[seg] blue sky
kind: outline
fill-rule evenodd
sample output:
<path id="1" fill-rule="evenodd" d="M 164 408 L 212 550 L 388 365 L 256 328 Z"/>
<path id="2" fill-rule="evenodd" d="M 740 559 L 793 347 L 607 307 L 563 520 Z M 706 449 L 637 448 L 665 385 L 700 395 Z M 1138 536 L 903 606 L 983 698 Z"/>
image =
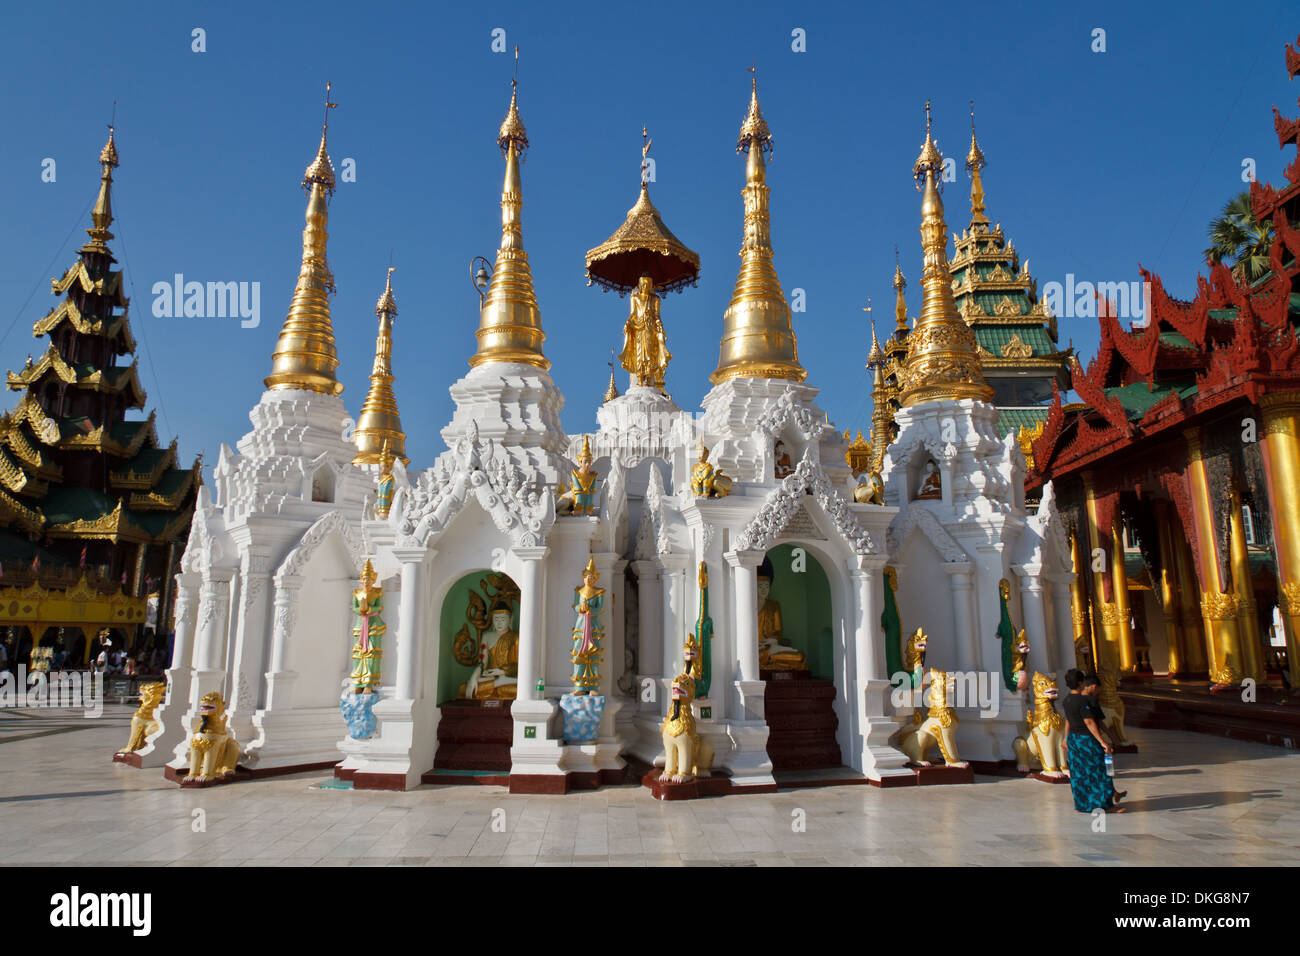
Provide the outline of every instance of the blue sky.
<path id="1" fill-rule="evenodd" d="M 591 431 L 627 303 L 584 283 L 584 253 L 612 233 L 637 195 L 642 124 L 649 126 L 657 167 L 652 196 L 671 229 L 703 259 L 700 285 L 664 302 L 663 318 L 673 359 L 667 385 L 680 406 L 693 409 L 706 392 L 738 263 L 743 165 L 733 146 L 748 100 L 750 59 L 757 60 L 761 102 L 776 141 L 769 177 L 777 268 L 786 291 L 805 289 L 807 310 L 794 316 L 802 361 L 837 426 L 867 429 L 869 418 L 867 296 L 883 332 L 891 318 L 894 245 L 898 243 L 913 309 L 919 302 L 919 201 L 910 173 L 923 136 L 923 102 L 933 100 L 938 144 L 961 162 L 969 142 L 968 100 L 975 99 L 989 217 L 1001 222 L 1039 281 L 1135 281 L 1139 263 L 1161 274 L 1173 295 L 1193 294 L 1208 220 L 1242 187 L 1242 159 L 1254 158 L 1260 179 L 1277 183 L 1288 156 L 1277 149 L 1270 105 L 1294 116 L 1299 88 L 1287 83 L 1281 51 L 1297 29 L 1283 2 L 1265 2 L 1253 14 L 1225 4 L 820 4 L 810 9 L 778 4 L 456 5 L 317 2 L 310 5 L 54 4 L 6 10 L 0 40 L 5 126 L 0 158 L 0 361 L 12 370 L 43 349 L 29 329 L 54 303 L 47 281 L 72 262 L 98 181 L 96 159 L 115 98 L 121 164 L 114 187 L 116 254 L 126 269 L 142 377 L 164 442 L 179 434 L 184 456 L 234 443 L 246 430 L 298 272 L 304 198 L 298 182 L 317 145 L 325 80 L 335 84 L 329 143 L 335 164 L 355 159 L 357 182 L 340 184 L 331 208 L 329 254 L 339 290 L 331 304 L 348 407 L 355 416 L 365 395 L 376 329 L 374 308 L 391 252 L 398 305 L 396 387 L 413 464 L 431 464 L 452 409 L 446 387 L 466 371 L 478 317 L 468 262 L 497 247 L 502 164 L 493 139 L 508 102 L 512 57 L 491 52 L 493 29 L 521 47 L 519 103 L 532 145 L 523 170 L 524 229 L 567 432 Z M 230 318 L 154 318 L 151 286 L 180 272 L 189 280 L 260 282 L 261 326 L 250 330 Z M 1091 357 L 1098 339 L 1095 319 L 1062 319 L 1060 335 Z M 967 224 L 965 171 L 945 194 L 950 230 Z M 206 53 L 191 52 L 193 28 L 206 30 Z M 44 158 L 56 159 L 57 181 L 41 182 Z M 1094 28 L 1106 30 L 1106 52 L 1092 53 Z M 806 52 L 792 51 L 792 30 L 806 31 Z"/>

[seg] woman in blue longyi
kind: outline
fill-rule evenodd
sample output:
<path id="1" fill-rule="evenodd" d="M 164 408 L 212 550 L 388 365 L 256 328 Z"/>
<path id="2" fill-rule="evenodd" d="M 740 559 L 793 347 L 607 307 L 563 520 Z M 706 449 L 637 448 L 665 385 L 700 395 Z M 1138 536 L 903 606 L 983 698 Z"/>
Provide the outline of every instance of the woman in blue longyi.
<path id="1" fill-rule="evenodd" d="M 1071 787 L 1076 811 L 1088 813 L 1098 808 L 1108 812 L 1122 813 L 1126 810 L 1114 805 L 1126 795 L 1126 791 L 1116 792 L 1105 765 L 1105 755 L 1112 752 L 1112 747 L 1102 734 L 1104 715 L 1096 699 L 1100 683 L 1094 675 L 1085 675 L 1080 669 L 1072 669 L 1064 676 L 1070 692 L 1065 698 L 1062 707 L 1068 726 L 1067 748 Z"/>

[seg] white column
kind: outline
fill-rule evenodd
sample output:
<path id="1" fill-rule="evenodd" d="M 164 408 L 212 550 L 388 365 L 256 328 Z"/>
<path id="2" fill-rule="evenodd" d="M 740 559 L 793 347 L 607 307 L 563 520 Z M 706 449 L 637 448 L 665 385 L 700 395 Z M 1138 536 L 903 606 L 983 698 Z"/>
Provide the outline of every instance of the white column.
<path id="1" fill-rule="evenodd" d="M 881 586 L 880 569 L 883 559 L 856 557 L 850 562 L 850 576 L 854 586 L 855 620 L 854 639 L 857 695 L 855 712 L 862 749 L 852 756 L 854 767 L 874 781 L 890 776 L 904 776 L 912 774 L 906 768 L 907 756 L 887 743 L 898 726 L 890 715 L 889 700 L 890 686 L 886 662 L 883 631 L 880 625 L 880 604 L 876 597 Z"/>
<path id="2" fill-rule="evenodd" d="M 424 629 L 422 618 L 425 579 L 428 563 L 436 552 L 423 548 L 394 548 L 393 554 L 401 564 L 401 584 L 400 591 L 395 696 L 398 700 L 415 702 L 420 697 L 422 686 L 421 664 Z"/>
<path id="3" fill-rule="evenodd" d="M 659 692 L 660 680 L 664 675 L 658 672 L 662 659 L 663 630 L 657 613 L 662 609 L 662 595 L 659 570 L 654 561 L 638 560 L 633 566 L 637 576 L 638 598 L 638 683 L 637 694 L 640 708 L 652 714 L 660 713 Z M 655 682 L 655 700 L 641 702 L 641 682 L 647 678 Z"/>
<path id="4" fill-rule="evenodd" d="M 1071 574 L 1052 574 L 1047 576 L 1051 584 L 1051 598 L 1054 633 L 1049 635 L 1048 642 L 1051 649 L 1048 659 L 1059 680 L 1059 672 L 1076 666 L 1075 661 L 1071 607 Z"/>
<path id="5" fill-rule="evenodd" d="M 956 670 L 979 671 L 982 666 L 979 632 L 975 625 L 973 604 L 972 565 L 968 562 L 956 563 L 944 563 L 943 568 L 950 578 L 949 590 L 952 594 L 956 659 Z"/>
<path id="6" fill-rule="evenodd" d="M 212 568 L 202 583 L 197 639 L 195 647 L 196 684 L 195 694 L 200 697 L 211 691 L 223 689 L 224 665 L 229 619 L 230 583 L 235 571 L 229 568 Z"/>
<path id="7" fill-rule="evenodd" d="M 161 766 L 172 756 L 178 745 L 183 745 L 188 751 L 188 737 L 185 715 L 189 705 L 193 678 L 192 658 L 198 610 L 199 592 L 202 581 L 201 575 L 193 572 L 182 572 L 175 575 L 176 585 L 174 604 L 175 628 L 171 661 L 166 674 L 168 690 L 164 701 L 154 715 L 162 728 L 137 753 L 143 767 Z"/>
<path id="8" fill-rule="evenodd" d="M 626 670 L 626 636 L 625 607 L 626 589 L 625 572 L 628 562 L 615 556 L 610 570 L 610 583 L 606 590 L 613 597 L 609 603 L 608 644 L 609 648 L 607 656 L 611 678 L 610 696 L 626 696 L 618 685 Z"/>
<path id="9" fill-rule="evenodd" d="M 768 729 L 765 717 L 765 683 L 759 679 L 758 651 L 757 569 L 765 552 L 752 550 L 727 553 L 723 555 L 732 573 L 734 601 L 733 615 L 735 640 L 735 654 L 738 659 L 740 679 L 734 682 L 738 706 L 735 710 L 728 708 L 728 712 L 737 714 L 730 722 L 730 733 L 735 745 L 727 762 L 736 786 L 775 784 L 771 764 L 766 751 Z"/>
<path id="10" fill-rule="evenodd" d="M 678 674 L 682 663 L 686 632 L 684 609 L 686 585 L 686 568 L 690 558 L 685 555 L 660 555 L 662 591 L 662 678 L 660 682 L 661 713 L 667 713 L 671 695 L 671 681 Z"/>
<path id="11" fill-rule="evenodd" d="M 1021 565 L 1013 567 L 1019 577 L 1024 630 L 1031 649 L 1029 659 L 1030 675 L 1040 667 L 1049 673 L 1054 673 L 1058 665 L 1056 651 L 1048 637 L 1041 570 L 1041 565 Z M 1035 650 L 1038 654 L 1035 663 Z"/>
<path id="12" fill-rule="evenodd" d="M 267 546 L 249 544 L 242 557 L 240 575 L 240 591 L 233 632 L 234 638 L 231 657 L 230 692 L 232 698 L 229 725 L 238 740 L 251 740 L 253 714 L 258 706 L 268 645 L 268 635 L 265 625 L 268 612 L 267 604 L 270 594 L 270 562 Z"/>
<path id="13" fill-rule="evenodd" d="M 517 699 L 537 700 L 536 686 L 539 675 L 544 673 L 542 666 L 545 637 L 545 571 L 544 560 L 549 551 L 546 546 L 525 548 L 517 547 L 511 550 L 520 559 L 522 567 L 520 586 L 520 614 Z"/>
<path id="14" fill-rule="evenodd" d="M 266 677 L 267 685 L 266 711 L 291 710 L 293 687 L 297 674 L 289 669 L 288 656 L 289 642 L 292 636 L 303 579 L 297 575 L 278 575 L 274 582 L 271 649 L 269 667 Z"/>

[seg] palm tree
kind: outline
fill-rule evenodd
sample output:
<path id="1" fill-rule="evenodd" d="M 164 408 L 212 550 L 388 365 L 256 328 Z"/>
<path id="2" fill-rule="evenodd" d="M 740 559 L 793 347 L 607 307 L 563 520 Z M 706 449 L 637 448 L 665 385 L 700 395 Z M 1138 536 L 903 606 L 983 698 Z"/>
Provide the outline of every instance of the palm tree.
<path id="1" fill-rule="evenodd" d="M 1259 222 L 1254 215 L 1248 191 L 1243 191 L 1226 204 L 1220 216 L 1211 221 L 1207 232 L 1211 245 L 1204 253 L 1210 262 L 1230 264 L 1235 278 L 1253 283 L 1270 269 L 1269 253 L 1273 240 L 1272 222 Z"/>

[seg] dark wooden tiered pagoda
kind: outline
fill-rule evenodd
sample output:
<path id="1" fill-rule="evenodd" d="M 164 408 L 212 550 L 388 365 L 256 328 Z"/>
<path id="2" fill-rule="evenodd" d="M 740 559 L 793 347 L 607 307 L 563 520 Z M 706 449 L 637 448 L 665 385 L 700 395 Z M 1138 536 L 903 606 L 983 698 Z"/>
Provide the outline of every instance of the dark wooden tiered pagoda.
<path id="1" fill-rule="evenodd" d="M 90 657 L 95 636 L 106 627 L 118 646 L 139 647 L 151 592 L 156 604 L 156 634 L 167 631 L 171 584 L 188 531 L 201 478 L 200 462 L 181 468 L 174 443 L 160 448 L 152 416 L 128 420 L 127 413 L 145 408 L 146 396 L 134 364 L 118 365 L 119 358 L 135 352 L 121 273 L 107 244 L 112 237 L 111 185 L 118 158 L 112 130 L 100 156 L 101 183 L 86 241 L 72 266 L 51 284 L 59 304 L 33 326 L 34 337 L 48 337 L 47 351 L 7 377 L 8 388 L 22 394 L 17 406 L 0 419 L 0 638 L 8 640 L 11 659 L 24 663 L 31 647 L 62 642 L 73 664 Z"/>
<path id="2" fill-rule="evenodd" d="M 1074 363 L 1072 385 L 1087 407 L 1064 407 L 1057 389 L 1042 435 L 1032 444 L 1035 463 L 1026 487 L 1052 480 L 1058 501 L 1074 527 L 1076 649 L 1091 653 L 1100 670 L 1129 674 L 1150 670 L 1148 655 L 1173 677 L 1208 678 L 1216 689 L 1285 676 L 1293 686 L 1300 681 L 1300 378 L 1300 224 L 1300 163 L 1298 158 L 1284 171 L 1288 182 L 1279 188 L 1251 183 L 1252 206 L 1257 219 L 1272 226 L 1271 269 L 1253 283 L 1222 264 L 1213 264 L 1190 302 L 1169 296 L 1158 277 L 1142 271 L 1151 288 L 1147 328 L 1125 328 L 1102 303 L 1100 350 L 1085 370 Z M 1300 121 L 1282 118 L 1273 110 L 1280 145 L 1300 145 Z M 1292 77 L 1300 73 L 1300 55 L 1288 45 L 1287 68 Z M 1286 647 L 1271 640 L 1276 604 Z"/>

